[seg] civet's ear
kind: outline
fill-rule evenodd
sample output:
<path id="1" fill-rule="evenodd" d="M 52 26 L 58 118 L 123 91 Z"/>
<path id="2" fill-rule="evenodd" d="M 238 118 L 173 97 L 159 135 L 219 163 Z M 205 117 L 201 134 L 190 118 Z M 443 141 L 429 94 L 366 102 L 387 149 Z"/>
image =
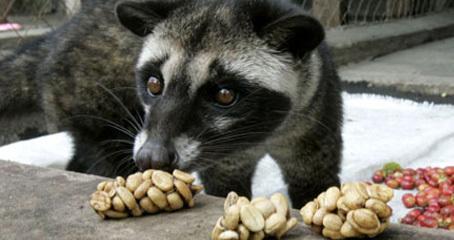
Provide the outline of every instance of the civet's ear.
<path id="1" fill-rule="evenodd" d="M 297 56 L 301 56 L 305 53 L 314 49 L 323 41 L 325 34 L 322 26 L 317 20 L 309 16 L 301 14 L 296 14 L 298 15 L 284 16 L 274 21 L 264 27 L 259 34 L 262 37 L 270 44 L 279 50 L 288 51 Z"/>
<path id="2" fill-rule="evenodd" d="M 116 15 L 120 23 L 135 34 L 139 36 L 143 37 L 153 32 L 154 27 L 170 15 L 170 13 L 180 6 L 182 5 L 183 0 L 156 0 L 154 1 L 145 1 L 141 2 L 129 1 L 124 1 L 117 4 L 115 9 Z"/>
<path id="3" fill-rule="evenodd" d="M 242 7 L 246 9 L 249 13 L 253 28 L 257 35 L 263 39 L 271 46 L 278 50 L 290 52 L 294 57 L 301 57 L 306 53 L 316 48 L 323 40 L 325 36 L 324 30 L 321 24 L 314 18 L 304 13 L 300 7 L 287 1 L 253 0 L 255 1 L 244 1 Z"/>

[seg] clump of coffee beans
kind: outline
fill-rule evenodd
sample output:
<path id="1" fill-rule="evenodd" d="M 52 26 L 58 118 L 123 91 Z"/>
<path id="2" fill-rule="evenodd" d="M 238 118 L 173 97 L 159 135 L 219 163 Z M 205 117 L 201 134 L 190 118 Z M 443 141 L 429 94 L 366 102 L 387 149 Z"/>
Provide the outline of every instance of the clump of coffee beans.
<path id="1" fill-rule="evenodd" d="M 163 171 L 150 169 L 146 171 L 134 173 L 125 179 L 120 176 L 113 181 L 104 181 L 98 184 L 97 189 L 91 196 L 90 205 L 98 214 L 102 218 L 113 218 L 117 219 L 132 216 L 140 216 L 145 213 L 152 214 L 162 211 L 173 211 L 178 210 L 186 206 L 190 208 L 194 206 L 194 195 L 203 190 L 203 185 L 193 185 L 195 178 L 191 175 L 176 169 L 172 174 Z"/>
<path id="2" fill-rule="evenodd" d="M 305 224 L 310 225 L 316 232 L 321 232 L 323 236 L 332 239 L 341 239 L 353 237 L 373 237 L 383 232 L 389 226 L 389 219 L 392 214 L 392 209 L 386 204 L 393 198 L 393 190 L 387 186 L 376 184 L 371 185 L 360 182 L 342 184 L 341 190 L 337 187 L 331 187 L 325 192 L 319 194 L 317 198 L 312 201 L 307 203 L 300 211 Z"/>
<path id="3" fill-rule="evenodd" d="M 258 197 L 250 201 L 245 197 L 240 197 L 234 192 L 230 192 L 227 197 L 224 204 L 224 215 L 219 218 L 211 234 L 211 239 L 216 240 L 261 240 L 267 237 L 274 237 L 279 239 L 295 226 L 299 223 L 296 218 L 290 216 L 290 211 L 287 198 L 282 193 L 277 193 L 268 198 L 262 197 Z"/>

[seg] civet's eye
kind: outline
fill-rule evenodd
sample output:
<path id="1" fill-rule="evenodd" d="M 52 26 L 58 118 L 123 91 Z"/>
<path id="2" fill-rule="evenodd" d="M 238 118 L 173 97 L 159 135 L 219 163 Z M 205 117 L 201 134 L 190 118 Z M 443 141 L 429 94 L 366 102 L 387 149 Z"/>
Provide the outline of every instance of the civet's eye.
<path id="1" fill-rule="evenodd" d="M 161 94 L 162 92 L 163 87 L 161 81 L 155 77 L 154 78 L 153 76 L 149 78 L 147 84 L 147 90 L 150 95 L 155 96 Z"/>
<path id="2" fill-rule="evenodd" d="M 237 97 L 236 93 L 232 90 L 224 88 L 222 88 L 216 93 L 215 98 L 216 103 L 224 107 L 228 107 L 234 104 Z"/>

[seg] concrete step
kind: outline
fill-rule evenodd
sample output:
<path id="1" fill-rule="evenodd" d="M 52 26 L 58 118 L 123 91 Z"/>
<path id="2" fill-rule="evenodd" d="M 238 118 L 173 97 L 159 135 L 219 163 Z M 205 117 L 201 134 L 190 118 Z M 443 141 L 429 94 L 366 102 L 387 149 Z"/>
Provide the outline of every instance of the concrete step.
<path id="1" fill-rule="evenodd" d="M 405 49 L 417 46 L 429 42 L 447 38 L 454 37 L 454 9 L 449 9 L 442 12 L 434 13 L 424 16 L 398 20 L 374 24 L 356 25 L 339 28 L 328 29 L 326 38 L 328 43 L 331 47 L 333 52 L 335 62 L 339 65 L 344 65 L 349 63 L 362 61 Z"/>
<path id="2" fill-rule="evenodd" d="M 366 92 L 382 89 L 409 94 L 416 94 L 423 95 L 435 98 L 450 100 L 454 97 L 454 38 L 449 38 L 394 53 L 367 61 L 349 65 L 340 68 L 340 74 L 342 79 L 347 85 L 362 86 Z"/>

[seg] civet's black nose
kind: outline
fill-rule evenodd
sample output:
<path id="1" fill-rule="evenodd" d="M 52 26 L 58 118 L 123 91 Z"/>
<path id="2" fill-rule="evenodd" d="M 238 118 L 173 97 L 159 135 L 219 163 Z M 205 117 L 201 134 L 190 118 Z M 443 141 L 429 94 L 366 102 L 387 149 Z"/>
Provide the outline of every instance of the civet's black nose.
<path id="1" fill-rule="evenodd" d="M 148 169 L 158 169 L 170 172 L 176 168 L 178 160 L 178 154 L 173 146 L 165 146 L 163 143 L 155 141 L 147 141 L 139 150 L 135 156 L 135 160 L 136 164 L 140 171 L 144 171 Z"/>

